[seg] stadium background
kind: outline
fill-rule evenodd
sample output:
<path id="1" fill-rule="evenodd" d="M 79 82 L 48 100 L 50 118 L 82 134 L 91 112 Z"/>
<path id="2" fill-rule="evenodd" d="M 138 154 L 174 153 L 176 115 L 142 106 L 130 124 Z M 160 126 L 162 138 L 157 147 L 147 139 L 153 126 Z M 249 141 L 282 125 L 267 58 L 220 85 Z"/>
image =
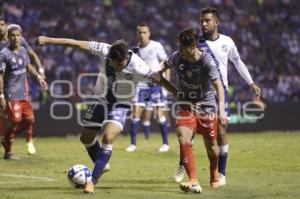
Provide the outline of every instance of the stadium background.
<path id="1" fill-rule="evenodd" d="M 261 86 L 263 98 L 267 104 L 264 119 L 254 120 L 233 114 L 239 111 L 237 103 L 253 99 L 248 87 L 231 65 L 229 69 L 229 77 L 233 116 L 231 131 L 294 130 L 300 129 L 298 122 L 300 106 L 300 61 L 299 57 L 300 45 L 300 26 L 299 1 L 285 0 L 251 0 L 247 1 L 221 0 L 184 0 L 180 1 L 164 0 L 147 0 L 143 1 L 125 0 L 97 0 L 85 1 L 75 0 L 53 1 L 32 0 L 0 1 L 0 10 L 9 23 L 16 23 L 22 26 L 24 36 L 38 54 L 46 70 L 47 82 L 51 84 L 57 80 L 67 80 L 72 82 L 72 89 L 67 84 L 55 82 L 52 87 L 56 97 L 40 92 L 39 87 L 35 82 L 31 80 L 31 93 L 36 115 L 35 136 L 75 134 L 80 132 L 77 120 L 78 115 L 87 108 L 80 103 L 91 99 L 78 97 L 77 80 L 79 74 L 97 72 L 99 67 L 98 58 L 67 48 L 52 46 L 36 47 L 33 42 L 40 34 L 55 37 L 67 37 L 82 40 L 90 40 L 103 41 L 109 43 L 117 39 L 123 38 L 129 42 L 131 46 L 136 45 L 136 25 L 141 22 L 145 22 L 150 25 L 153 39 L 161 42 L 169 54 L 176 49 L 175 37 L 178 31 L 188 26 L 199 28 L 199 10 L 205 6 L 213 6 L 219 9 L 221 16 L 221 32 L 232 37 L 238 47 L 241 56 L 248 68 L 254 80 Z M 84 78 L 80 85 L 80 91 L 86 94 L 91 94 L 95 78 Z M 51 116 L 51 112 L 62 119 L 54 120 Z M 69 97 L 61 97 L 69 93 L 73 94 Z"/>

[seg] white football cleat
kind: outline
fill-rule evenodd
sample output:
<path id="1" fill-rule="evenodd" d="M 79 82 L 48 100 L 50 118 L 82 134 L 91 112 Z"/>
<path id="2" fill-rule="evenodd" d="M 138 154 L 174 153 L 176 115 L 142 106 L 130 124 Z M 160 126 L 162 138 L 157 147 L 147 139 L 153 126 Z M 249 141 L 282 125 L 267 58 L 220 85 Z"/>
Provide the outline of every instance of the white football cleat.
<path id="1" fill-rule="evenodd" d="M 35 145 L 34 147 L 33 141 L 29 141 L 31 142 L 27 142 L 27 152 L 30 156 L 31 155 L 36 153 Z"/>
<path id="2" fill-rule="evenodd" d="M 199 185 L 201 184 L 189 182 L 183 182 L 182 184 L 181 182 L 179 186 L 181 190 L 185 192 L 200 193 L 202 192 L 202 187 Z"/>
<path id="3" fill-rule="evenodd" d="M 159 148 L 159 152 L 165 152 L 169 151 L 170 147 L 169 145 L 165 144 L 164 144 Z"/>
<path id="4" fill-rule="evenodd" d="M 219 182 L 220 186 L 225 186 L 226 184 L 226 178 L 223 174 L 219 173 L 219 179 L 220 177 Z"/>
<path id="5" fill-rule="evenodd" d="M 182 182 L 185 176 L 185 169 L 183 165 L 179 165 L 176 171 L 174 178 L 175 182 L 179 183 Z"/>
<path id="6" fill-rule="evenodd" d="M 130 144 L 126 149 L 127 152 L 133 152 L 137 149 L 136 145 L 132 144 Z"/>
<path id="7" fill-rule="evenodd" d="M 111 168 L 109 164 L 107 163 L 103 169 L 102 172 L 103 173 L 110 171 Z"/>

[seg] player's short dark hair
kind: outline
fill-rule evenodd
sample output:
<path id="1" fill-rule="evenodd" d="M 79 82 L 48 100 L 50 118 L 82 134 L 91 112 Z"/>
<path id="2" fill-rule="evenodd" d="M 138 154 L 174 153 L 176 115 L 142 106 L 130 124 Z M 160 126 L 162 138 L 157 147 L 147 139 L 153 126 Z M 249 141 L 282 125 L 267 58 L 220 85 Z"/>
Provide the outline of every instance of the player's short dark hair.
<path id="1" fill-rule="evenodd" d="M 197 30 L 193 28 L 185 28 L 177 34 L 177 39 L 183 47 L 187 47 L 191 46 L 195 44 L 197 45 L 199 41 L 199 35 Z"/>
<path id="2" fill-rule="evenodd" d="M 0 15 L 0 21 L 4 21 L 6 24 L 6 17 L 5 19 L 4 15 Z"/>
<path id="3" fill-rule="evenodd" d="M 219 18 L 219 13 L 217 9 L 212 7 L 206 7 L 202 9 L 201 8 L 200 14 L 200 18 L 201 18 L 206 14 L 210 13 L 214 15 L 218 20 Z"/>
<path id="4" fill-rule="evenodd" d="M 139 26 L 144 27 L 148 27 L 149 29 L 149 25 L 147 23 L 143 22 L 141 23 L 139 23 L 137 27 L 141 27 Z"/>
<path id="5" fill-rule="evenodd" d="M 110 58 L 110 59 L 115 60 L 122 61 L 126 59 L 128 55 L 128 52 L 129 48 L 127 42 L 122 39 L 121 40 L 117 40 L 114 42 L 113 43 L 110 49 L 108 54 Z"/>

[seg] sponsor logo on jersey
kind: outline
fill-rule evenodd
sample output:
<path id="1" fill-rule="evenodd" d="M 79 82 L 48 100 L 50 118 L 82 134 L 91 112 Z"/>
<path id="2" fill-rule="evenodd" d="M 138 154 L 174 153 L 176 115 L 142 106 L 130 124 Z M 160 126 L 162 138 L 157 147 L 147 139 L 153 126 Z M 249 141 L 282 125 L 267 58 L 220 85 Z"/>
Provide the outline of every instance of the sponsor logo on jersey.
<path id="1" fill-rule="evenodd" d="M 189 83 L 183 80 L 180 81 L 180 82 L 182 86 L 186 87 L 190 89 L 201 89 L 202 85 L 200 84 L 195 84 Z"/>
<path id="2" fill-rule="evenodd" d="M 21 74 L 26 73 L 26 68 L 24 68 L 19 70 L 13 71 L 13 75 L 17 76 Z"/>

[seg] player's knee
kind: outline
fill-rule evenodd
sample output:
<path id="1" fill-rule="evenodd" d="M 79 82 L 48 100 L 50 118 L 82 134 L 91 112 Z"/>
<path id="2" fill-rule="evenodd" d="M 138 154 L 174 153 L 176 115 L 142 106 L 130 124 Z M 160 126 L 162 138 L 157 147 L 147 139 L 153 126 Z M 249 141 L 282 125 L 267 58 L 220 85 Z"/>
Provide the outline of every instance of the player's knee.
<path id="1" fill-rule="evenodd" d="M 217 159 L 219 155 L 219 151 L 213 147 L 209 148 L 207 150 L 208 155 L 210 158 L 210 159 L 214 160 L 212 159 Z"/>
<path id="2" fill-rule="evenodd" d="M 112 144 L 116 136 L 113 134 L 109 133 L 105 133 L 103 136 L 102 141 L 103 144 Z"/>
<path id="3" fill-rule="evenodd" d="M 177 130 L 177 136 L 180 144 L 191 144 L 191 138 L 184 133 L 183 131 Z"/>
<path id="4" fill-rule="evenodd" d="M 35 121 L 34 117 L 29 117 L 31 118 L 27 118 L 23 121 L 25 121 L 27 125 L 32 125 L 36 122 Z"/>

